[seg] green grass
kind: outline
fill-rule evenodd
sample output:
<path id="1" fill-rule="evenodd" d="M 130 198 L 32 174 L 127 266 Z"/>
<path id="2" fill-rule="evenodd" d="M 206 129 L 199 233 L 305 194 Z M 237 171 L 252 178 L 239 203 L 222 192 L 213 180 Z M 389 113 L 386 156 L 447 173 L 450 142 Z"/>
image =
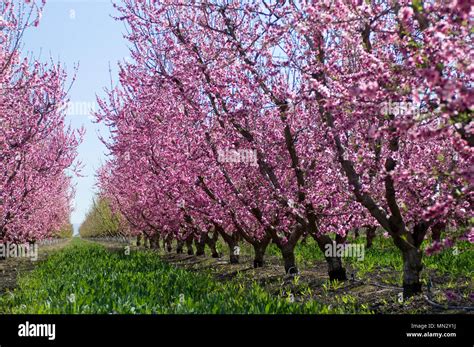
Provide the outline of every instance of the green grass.
<path id="1" fill-rule="evenodd" d="M 457 252 L 452 248 L 430 256 L 424 254 L 423 263 L 426 268 L 435 270 L 441 274 L 446 274 L 455 277 L 459 276 L 474 277 L 474 247 L 468 242 L 465 241 L 456 243 Z M 368 273 L 376 267 L 383 268 L 387 268 L 401 272 L 403 267 L 401 253 L 393 244 L 392 240 L 381 237 L 376 237 L 373 242 L 373 246 L 369 249 L 365 249 L 364 260 L 359 260 L 356 258 L 344 258 L 344 262 L 350 264 L 363 273 Z M 308 239 L 305 244 L 299 244 L 294 252 L 298 263 L 310 264 L 315 262 L 324 260 L 323 254 L 313 239 Z M 280 256 L 280 250 L 273 244 L 268 253 Z M 347 242 L 364 244 L 366 238 L 362 237 L 355 240 L 348 240 Z M 421 248 L 425 248 L 428 244 L 426 240 Z"/>
<path id="2" fill-rule="evenodd" d="M 341 301 L 340 305 L 333 308 L 312 300 L 303 303 L 291 302 L 285 298 L 272 296 L 255 283 L 245 285 L 234 280 L 222 282 L 217 281 L 208 273 L 194 273 L 168 265 L 162 261 L 152 252 L 133 252 L 128 255 L 109 251 L 99 245 L 75 239 L 67 248 L 52 255 L 31 272 L 21 277 L 17 288 L 12 292 L 7 292 L 0 297 L 0 313 L 44 313 L 48 314 L 65 313 L 71 314 L 114 313 L 126 314 L 131 313 L 238 313 L 367 313 L 367 308 L 360 307 L 350 300 Z"/>
<path id="3" fill-rule="evenodd" d="M 298 284 L 299 276 L 295 277 L 291 291 L 295 290 L 296 302 L 291 302 L 287 288 L 280 290 L 279 294 L 273 294 L 252 279 L 243 280 L 238 274 L 233 280 L 218 281 L 210 269 L 193 272 L 167 264 L 159 258 L 155 251 L 132 251 L 128 256 L 123 252 L 112 252 L 95 243 L 74 239 L 69 246 L 52 254 L 31 272 L 21 276 L 16 289 L 0 296 L 0 313 L 74 313 L 88 314 L 97 313 L 154 313 L 158 314 L 203 313 L 241 313 L 370 313 L 369 306 L 360 304 L 350 293 L 328 294 L 332 296 L 331 306 L 326 300 L 323 304 L 307 283 Z M 377 237 L 372 248 L 366 251 L 363 261 L 352 258 L 344 258 L 345 266 L 356 270 L 358 277 L 373 278 L 374 274 L 384 274 L 376 280 L 397 285 L 401 284 L 402 264 L 401 256 L 390 239 Z M 425 268 L 422 276 L 426 283 L 426 274 L 431 271 L 443 276 L 445 288 L 457 288 L 460 277 L 469 286 L 470 279 L 474 278 L 474 247 L 465 241 L 457 244 L 458 253 L 449 248 L 438 254 L 423 257 Z M 298 264 L 311 267 L 324 260 L 323 255 L 313 240 L 308 239 L 306 243 L 298 245 L 295 253 Z M 267 256 L 281 257 L 280 252 L 274 245 L 269 245 Z M 336 284 L 328 283 L 324 289 L 329 293 L 337 291 Z M 252 247 L 242 246 L 243 254 L 252 255 Z M 365 238 L 347 241 L 363 243 Z M 221 250 L 226 248 L 221 244 Z"/>
<path id="4" fill-rule="evenodd" d="M 403 266 L 401 253 L 394 245 L 391 239 L 378 236 L 373 240 L 373 246 L 369 249 L 365 249 L 364 259 L 360 260 L 356 258 L 343 258 L 344 264 L 348 264 L 357 271 L 358 276 L 363 276 L 368 275 L 376 269 L 384 269 L 391 272 L 398 277 L 397 284 L 401 283 L 401 279 Z M 447 276 L 449 278 L 454 279 L 460 276 L 470 278 L 474 278 L 474 249 L 473 245 L 465 241 L 456 243 L 456 248 L 447 249 L 433 255 L 424 255 L 423 259 L 424 269 L 435 270 L 438 274 Z M 324 261 L 324 256 L 316 243 L 312 238 L 308 238 L 305 243 L 299 243 L 295 250 L 295 257 L 298 265 L 308 267 L 314 266 L 315 262 L 319 262 Z M 270 244 L 266 252 L 266 256 L 275 256 L 281 259 L 281 253 L 275 244 Z M 346 242 L 362 244 L 365 244 L 365 237 L 362 236 L 355 240 L 350 239 Z M 251 247 L 243 247 L 244 252 L 248 254 L 253 254 Z M 426 240 L 422 246 L 422 250 L 430 243 Z"/>

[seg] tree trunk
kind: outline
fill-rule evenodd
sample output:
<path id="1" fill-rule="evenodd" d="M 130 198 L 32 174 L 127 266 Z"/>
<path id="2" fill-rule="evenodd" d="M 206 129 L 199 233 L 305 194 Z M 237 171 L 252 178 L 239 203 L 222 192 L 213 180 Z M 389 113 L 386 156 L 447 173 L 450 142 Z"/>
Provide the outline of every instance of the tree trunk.
<path id="1" fill-rule="evenodd" d="M 201 256 L 205 255 L 205 237 L 203 236 L 202 235 L 200 240 L 196 239 L 195 240 L 196 252 L 196 256 Z"/>
<path id="2" fill-rule="evenodd" d="M 431 227 L 432 236 L 432 240 L 435 241 L 439 242 L 441 238 L 441 233 L 446 226 L 445 223 L 444 223 L 438 222 L 440 223 L 437 223 Z"/>
<path id="3" fill-rule="evenodd" d="M 354 231 L 354 239 L 357 239 L 359 236 L 359 228 L 355 228 Z"/>
<path id="4" fill-rule="evenodd" d="M 219 258 L 220 256 L 217 250 L 216 244 L 217 244 L 218 237 L 218 233 L 216 232 L 214 233 L 213 233 L 212 237 L 209 237 L 207 234 L 205 237 L 206 239 L 206 243 L 209 247 L 211 250 L 213 259 L 214 258 Z"/>
<path id="5" fill-rule="evenodd" d="M 422 286 L 420 280 L 420 274 L 423 268 L 422 259 L 423 254 L 420 248 L 430 224 L 423 222 L 414 225 L 412 233 L 403 231 L 403 229 L 399 228 L 391 235 L 394 243 L 400 250 L 402 254 L 403 264 L 403 293 L 406 298 L 410 297 L 421 292 Z"/>
<path id="6" fill-rule="evenodd" d="M 0 261 L 5 261 L 6 259 L 7 250 L 6 247 L 7 247 L 6 243 L 3 242 L 5 241 L 0 241 L 0 247 L 4 248 L 3 249 L 3 252 L 0 253 Z M 3 229 L 0 229 L 0 233 L 1 231 Z"/>
<path id="7" fill-rule="evenodd" d="M 325 254 L 325 258 L 328 265 L 328 273 L 330 281 L 336 280 L 343 281 L 347 280 L 346 271 L 342 264 L 342 259 L 336 255 L 326 255 L 326 251 L 328 247 L 333 247 L 333 242 L 331 238 L 327 235 L 321 235 L 319 236 L 315 236 L 315 238 L 321 251 Z"/>
<path id="8" fill-rule="evenodd" d="M 151 241 L 151 248 L 154 249 L 160 249 L 160 245 L 159 240 L 160 240 L 159 235 L 157 232 L 156 234 L 152 236 Z"/>
<path id="9" fill-rule="evenodd" d="M 190 255 L 194 255 L 194 252 L 192 244 L 193 243 L 193 239 L 191 236 L 186 239 L 187 254 Z"/>
<path id="10" fill-rule="evenodd" d="M 376 235 L 376 226 L 368 226 L 366 232 L 366 248 L 368 249 L 372 247 L 373 241 Z"/>
<path id="11" fill-rule="evenodd" d="M 141 235 L 137 235 L 137 238 L 136 243 L 137 247 L 140 247 L 141 245 Z"/>
<path id="12" fill-rule="evenodd" d="M 254 253 L 254 268 L 264 267 L 264 258 L 265 252 L 268 246 L 271 239 L 267 237 L 257 242 L 253 243 Z"/>
<path id="13" fill-rule="evenodd" d="M 255 255 L 254 256 L 254 268 L 259 268 L 264 266 L 264 256 L 266 248 L 266 246 L 262 246 L 261 244 L 254 244 L 253 246 Z"/>
<path id="14" fill-rule="evenodd" d="M 229 250 L 229 260 L 230 264 L 237 264 L 239 263 L 240 253 L 240 249 L 238 246 L 238 236 L 237 234 L 229 235 L 225 232 L 223 228 L 217 225 L 216 226 L 216 231 L 221 235 L 225 242 L 228 246 Z"/>
<path id="15" fill-rule="evenodd" d="M 347 232 L 345 236 L 341 236 L 340 234 L 336 234 L 336 237 L 335 237 L 337 245 L 338 244 L 344 244 L 346 242 L 348 235 L 348 234 Z"/>
<path id="16" fill-rule="evenodd" d="M 183 252 L 184 245 L 184 241 L 182 240 L 177 240 L 177 244 L 176 251 L 177 254 L 182 254 Z"/>
<path id="17" fill-rule="evenodd" d="M 234 236 L 230 236 L 226 241 L 228 245 L 230 254 L 229 258 L 230 264 L 238 264 L 240 260 L 240 249 L 238 243 L 238 242 Z"/>
<path id="18" fill-rule="evenodd" d="M 167 236 L 164 240 L 164 244 L 165 242 L 167 252 L 172 252 L 172 236 Z"/>
<path id="19" fill-rule="evenodd" d="M 403 262 L 403 292 L 405 299 L 421 292 L 422 286 L 420 280 L 420 273 L 423 267 L 422 262 L 422 251 L 415 248 L 411 248 L 407 250 L 402 250 Z"/>
<path id="20" fill-rule="evenodd" d="M 234 234 L 231 236 L 224 233 L 220 235 L 222 235 L 224 240 L 228 246 L 229 250 L 229 260 L 230 264 L 238 264 L 240 259 L 240 248 L 239 248 L 237 239 Z"/>
<path id="21" fill-rule="evenodd" d="M 289 243 L 286 244 L 280 247 L 282 254 L 284 262 L 285 272 L 289 275 L 293 275 L 298 274 L 298 270 L 295 259 L 294 251 L 295 245 L 293 245 Z"/>
<path id="22" fill-rule="evenodd" d="M 326 259 L 326 260 L 328 264 L 328 274 L 331 281 L 336 280 L 341 281 L 343 281 L 347 280 L 346 272 L 345 269 L 342 264 L 342 259 L 339 257 L 330 257 Z"/>

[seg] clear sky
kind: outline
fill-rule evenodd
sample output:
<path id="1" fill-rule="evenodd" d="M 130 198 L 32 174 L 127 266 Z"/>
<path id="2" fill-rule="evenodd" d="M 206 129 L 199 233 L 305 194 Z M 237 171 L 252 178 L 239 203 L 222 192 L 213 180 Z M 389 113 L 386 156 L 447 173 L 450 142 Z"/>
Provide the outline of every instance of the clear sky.
<path id="1" fill-rule="evenodd" d="M 82 222 L 85 214 L 89 208 L 95 192 L 95 172 L 105 160 L 107 151 L 104 145 L 99 140 L 98 135 L 107 136 L 108 132 L 104 126 L 93 123 L 90 111 L 97 108 L 95 95 L 104 96 L 103 88 L 110 87 L 110 80 L 109 65 L 112 69 L 112 80 L 117 84 L 117 62 L 126 59 L 128 55 L 127 41 L 122 36 L 125 31 L 124 24 L 115 20 L 110 16 L 116 14 L 110 0 L 48 0 L 43 15 L 39 28 L 32 28 L 24 35 L 24 52 L 31 54 L 43 61 L 51 59 L 62 62 L 72 77 L 75 65 L 79 64 L 77 79 L 70 92 L 69 97 L 71 102 L 68 112 L 67 121 L 75 128 L 85 127 L 86 133 L 84 140 L 79 149 L 79 160 L 83 163 L 82 177 L 75 177 L 76 194 L 71 222 L 77 224 Z"/>

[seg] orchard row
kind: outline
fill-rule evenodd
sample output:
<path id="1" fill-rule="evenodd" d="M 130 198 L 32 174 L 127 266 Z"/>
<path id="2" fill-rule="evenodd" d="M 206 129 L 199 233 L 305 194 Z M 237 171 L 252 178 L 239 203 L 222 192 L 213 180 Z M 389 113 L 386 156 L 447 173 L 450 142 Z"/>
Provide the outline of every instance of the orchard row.
<path id="1" fill-rule="evenodd" d="M 81 135 L 65 127 L 64 115 L 61 109 L 66 101 L 65 81 L 67 76 L 59 63 L 45 64 L 33 59 L 22 57 L 27 54 L 21 51 L 23 33 L 27 29 L 38 24 L 45 2 L 4 0 L 0 5 L 0 243 L 13 242 L 33 242 L 53 236 L 72 235 L 72 229 L 69 222 L 72 193 L 70 178 L 66 173 L 66 169 L 73 169 L 76 151 Z"/>
<path id="2" fill-rule="evenodd" d="M 472 21 L 474 8 L 466 2 L 416 1 L 221 1 L 123 1 L 117 7 L 127 27 L 132 59 L 120 65 L 120 85 L 109 92 L 108 100 L 101 100 L 97 119 L 111 128 L 111 138 L 105 141 L 112 157 L 98 172 L 101 210 L 113 218 L 111 227 L 129 235 L 143 235 L 152 240 L 163 239 L 212 244 L 219 236 L 229 245 L 232 263 L 237 261 L 234 250 L 240 239 L 254 246 L 256 267 L 262 266 L 266 248 L 271 241 L 280 248 L 286 272 L 297 273 L 294 252 L 301 238 L 313 236 L 322 252 L 334 242 L 342 244 L 350 230 L 383 228 L 399 250 L 404 263 L 403 284 L 407 296 L 421 291 L 420 275 L 425 238 L 433 239 L 429 252 L 453 245 L 460 238 L 474 242 L 473 219 L 473 160 L 474 128 L 472 123 L 474 58 Z M 346 279 L 343 261 L 338 255 L 326 256 L 330 279 Z M 95 223 L 90 223 L 88 234 L 94 234 Z"/>

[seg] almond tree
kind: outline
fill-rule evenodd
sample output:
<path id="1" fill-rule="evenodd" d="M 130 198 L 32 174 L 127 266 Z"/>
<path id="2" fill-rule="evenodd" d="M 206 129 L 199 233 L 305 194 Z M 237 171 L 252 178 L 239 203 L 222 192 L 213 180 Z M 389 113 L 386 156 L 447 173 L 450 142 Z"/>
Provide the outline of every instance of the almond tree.
<path id="1" fill-rule="evenodd" d="M 469 135 L 472 131 L 472 53 L 472 5 L 451 3 L 412 1 L 346 2 L 339 1 L 328 5 L 315 3 L 307 4 L 291 2 L 292 19 L 288 21 L 288 26 L 297 25 L 301 34 L 301 44 L 295 56 L 295 62 L 300 58 L 305 60 L 300 69 L 305 80 L 308 102 L 313 103 L 315 120 L 326 125 L 339 163 L 349 183 L 355 198 L 390 235 L 402 254 L 404 264 L 403 285 L 405 294 L 409 295 L 421 291 L 420 274 L 422 267 L 422 243 L 430 228 L 441 223 L 451 226 L 451 230 L 465 226 L 472 211 L 472 175 L 473 153 Z M 450 239 L 457 237 L 456 232 L 450 232 Z"/>
<path id="2" fill-rule="evenodd" d="M 17 242 L 33 241 L 47 237 L 68 224 L 71 207 L 72 190 L 70 179 L 65 170 L 73 167 L 80 135 L 65 127 L 63 107 L 66 97 L 64 85 L 66 76 L 59 64 L 43 64 L 38 61 L 22 58 L 19 50 L 22 34 L 27 28 L 38 24 L 43 3 L 4 1 L 0 7 L 0 95 L 0 188 L 0 242 L 12 241 Z"/>

